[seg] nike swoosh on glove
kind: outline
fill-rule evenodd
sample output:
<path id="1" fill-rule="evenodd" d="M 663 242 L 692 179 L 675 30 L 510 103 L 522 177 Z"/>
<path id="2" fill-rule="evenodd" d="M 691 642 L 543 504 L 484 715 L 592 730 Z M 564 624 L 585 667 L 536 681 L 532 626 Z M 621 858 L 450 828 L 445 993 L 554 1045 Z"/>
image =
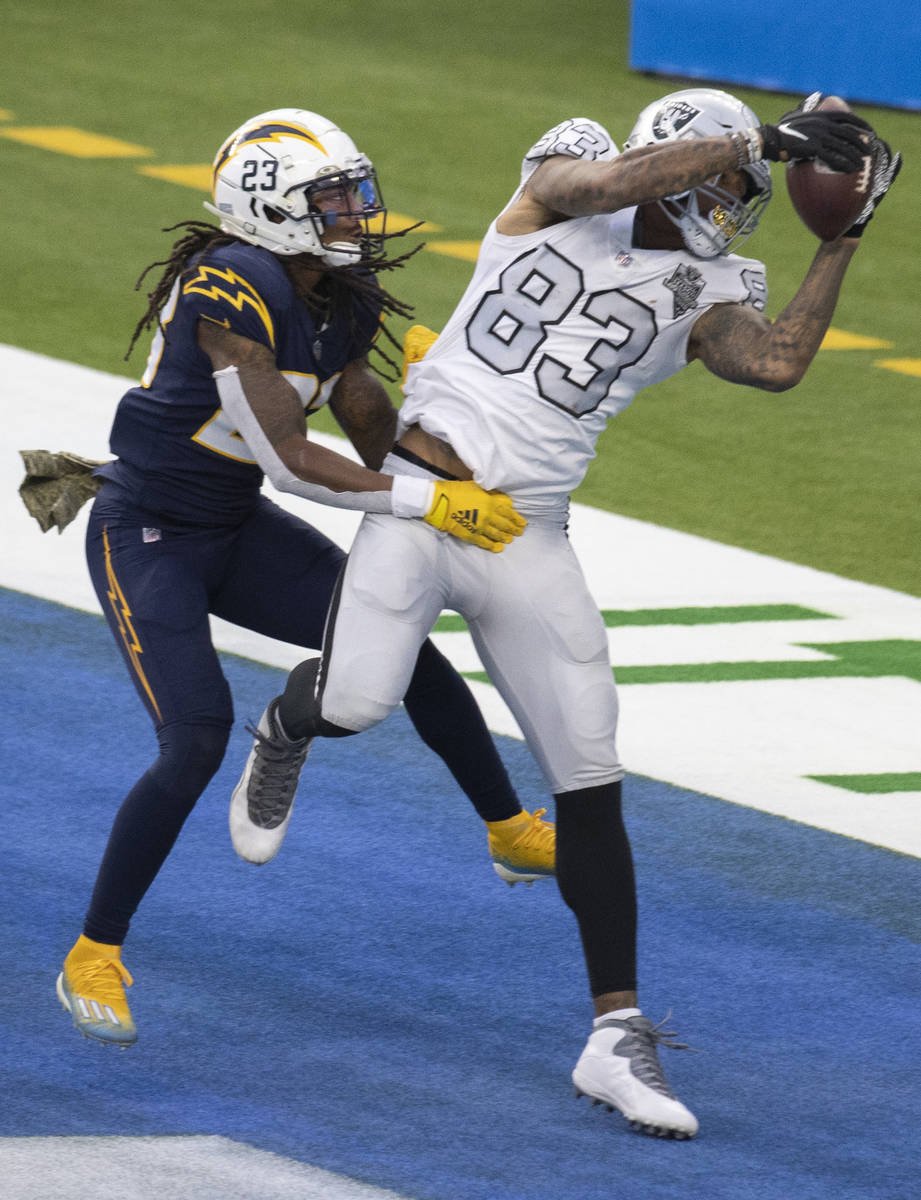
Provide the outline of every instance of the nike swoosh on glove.
<path id="1" fill-rule="evenodd" d="M 759 131 L 762 138 L 764 159 L 786 162 L 819 158 L 833 170 L 849 173 L 860 169 L 867 152 L 867 143 L 874 133 L 870 125 L 853 113 L 841 111 L 793 111 L 783 116 L 777 125 L 762 125 Z"/>

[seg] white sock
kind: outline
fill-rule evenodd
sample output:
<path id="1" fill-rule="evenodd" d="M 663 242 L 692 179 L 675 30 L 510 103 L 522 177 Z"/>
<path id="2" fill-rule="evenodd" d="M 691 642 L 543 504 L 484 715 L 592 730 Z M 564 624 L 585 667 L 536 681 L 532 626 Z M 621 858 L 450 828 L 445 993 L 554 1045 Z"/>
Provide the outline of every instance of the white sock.
<path id="1" fill-rule="evenodd" d="M 605 1013 L 593 1019 L 593 1028 L 597 1028 L 605 1021 L 612 1018 L 623 1020 L 636 1016 L 642 1015 L 641 1010 L 637 1008 L 625 1008 Z"/>

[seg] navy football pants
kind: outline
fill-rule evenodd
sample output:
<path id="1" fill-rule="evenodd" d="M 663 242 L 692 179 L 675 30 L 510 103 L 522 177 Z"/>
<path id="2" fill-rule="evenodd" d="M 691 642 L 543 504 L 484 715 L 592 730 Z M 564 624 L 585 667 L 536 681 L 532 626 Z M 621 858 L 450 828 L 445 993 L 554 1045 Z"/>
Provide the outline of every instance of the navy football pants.
<path id="1" fill-rule="evenodd" d="M 124 502 L 122 489 L 107 482 L 95 500 L 87 533 L 87 560 L 97 596 L 138 691 L 153 720 L 159 744 L 159 756 L 126 797 L 116 817 L 83 929 L 88 938 L 110 944 L 121 944 L 136 909 L 170 851 L 190 810 L 222 762 L 234 716 L 231 693 L 210 637 L 209 613 L 276 639 L 319 651 L 328 605 L 346 555 L 323 534 L 264 497 L 241 524 L 223 528 L 176 524 Z M 422 739 L 441 756 L 484 820 L 500 820 L 519 811 L 519 803 L 481 715 L 465 682 L 429 641 L 423 648 L 404 703 Z"/>

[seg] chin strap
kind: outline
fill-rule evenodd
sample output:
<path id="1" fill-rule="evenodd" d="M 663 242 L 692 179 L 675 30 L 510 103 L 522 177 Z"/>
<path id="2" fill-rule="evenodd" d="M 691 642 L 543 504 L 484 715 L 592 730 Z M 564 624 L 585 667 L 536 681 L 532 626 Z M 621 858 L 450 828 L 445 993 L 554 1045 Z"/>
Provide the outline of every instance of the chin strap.
<path id="1" fill-rule="evenodd" d="M 233 214 L 223 212 L 213 204 L 205 201 L 203 207 L 219 218 L 222 230 L 251 244 L 259 246 L 279 256 L 291 256 L 305 254 L 312 255 L 328 266 L 336 267 L 361 262 L 363 250 L 359 245 L 349 242 L 335 242 L 325 246 L 317 235 L 315 248 L 308 248 L 272 234 L 272 227 L 264 222 L 249 221 Z"/>
<path id="2" fill-rule="evenodd" d="M 318 258 L 327 265 L 333 267 L 346 266 L 358 263 L 362 260 L 362 250 L 360 246 L 354 243 L 346 242 L 335 242 L 326 245 L 322 253 L 317 254 Z"/>

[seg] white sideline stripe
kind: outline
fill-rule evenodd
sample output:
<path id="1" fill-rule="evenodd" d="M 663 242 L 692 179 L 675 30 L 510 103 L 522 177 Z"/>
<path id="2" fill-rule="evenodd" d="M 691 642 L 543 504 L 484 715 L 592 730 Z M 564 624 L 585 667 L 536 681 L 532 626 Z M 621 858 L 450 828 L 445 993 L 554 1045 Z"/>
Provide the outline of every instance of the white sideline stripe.
<path id="1" fill-rule="evenodd" d="M 217 1136 L 101 1137 L 29 1137 L 0 1139 L 0 1176 L 4 1200 L 45 1200 L 57 1196 L 65 1200 L 233 1200 L 252 1200 L 253 1196 L 274 1200 L 407 1200 L 405 1196 Z"/>
<path id="2" fill-rule="evenodd" d="M 904 678 L 621 685 L 620 752 L 629 771 L 921 857 L 921 793 L 859 795 L 809 779 L 813 775 L 921 772 L 921 683 Z M 599 608 L 621 609 L 796 604 L 828 614 L 834 619 L 680 627 L 622 627 L 609 631 L 613 660 L 623 666 L 724 661 L 817 661 L 829 656 L 797 644 L 895 639 L 921 640 L 921 599 L 584 506 L 573 505 L 571 535 Z M 63 536 L 41 533 L 15 493 L 23 474 L 18 449 L 71 450 L 91 458 L 105 458 L 114 404 L 133 381 L 0 345 L 0 377 L 16 403 L 6 405 L 9 436 L 0 450 L 0 515 L 6 552 L 0 557 L 0 585 L 98 613 L 82 554 L 88 506 Z M 299 648 L 272 641 L 214 619 L 215 643 L 221 648 L 287 670 L 304 656 Z M 286 496 L 281 502 L 348 546 L 361 515 Z M 491 685 L 472 685 L 492 730 L 520 738 L 516 723 Z M 481 669 L 468 635 L 436 634 L 436 642 L 462 670 Z M 318 441 L 350 453 L 345 441 L 317 436 Z M 532 805 L 547 799 L 524 797 Z"/>

